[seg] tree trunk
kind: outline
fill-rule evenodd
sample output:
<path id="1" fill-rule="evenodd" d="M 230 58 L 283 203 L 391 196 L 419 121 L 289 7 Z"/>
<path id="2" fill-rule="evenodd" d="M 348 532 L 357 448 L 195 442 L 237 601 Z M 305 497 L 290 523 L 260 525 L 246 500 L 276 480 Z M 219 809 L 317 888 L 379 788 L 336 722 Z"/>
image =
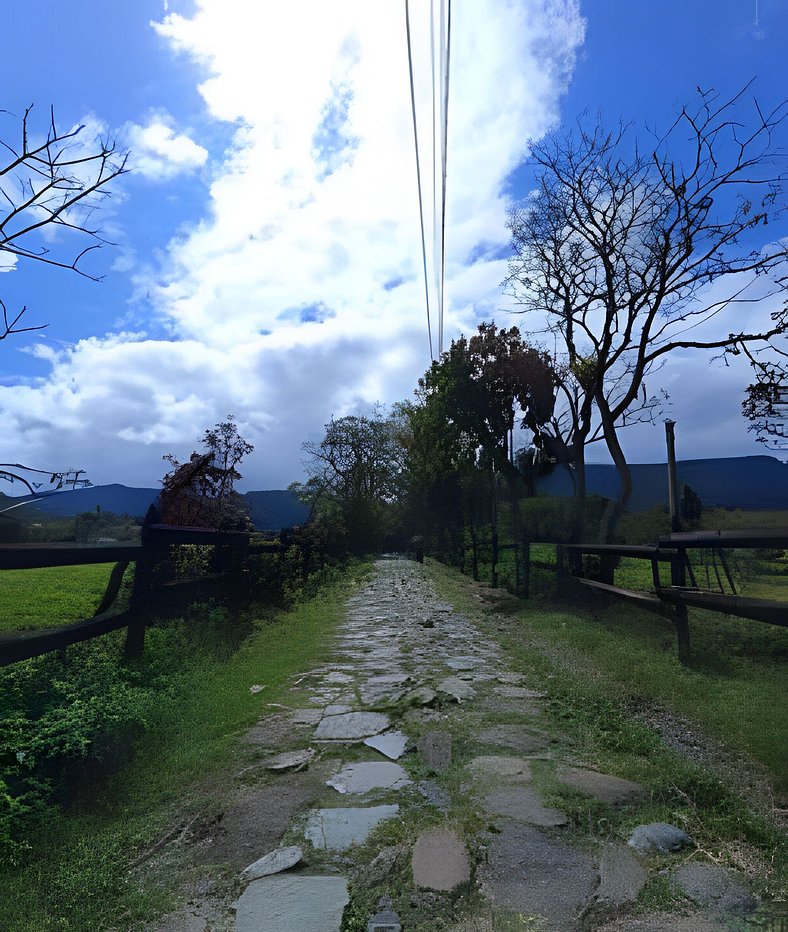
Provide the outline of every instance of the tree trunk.
<path id="1" fill-rule="evenodd" d="M 621 483 L 621 493 L 617 501 L 609 501 L 600 523 L 599 534 L 599 543 L 608 543 L 623 513 L 632 493 L 632 476 L 623 451 L 619 442 L 614 422 L 608 404 L 601 391 L 596 394 L 597 405 L 600 415 L 606 444 L 611 455 Z"/>

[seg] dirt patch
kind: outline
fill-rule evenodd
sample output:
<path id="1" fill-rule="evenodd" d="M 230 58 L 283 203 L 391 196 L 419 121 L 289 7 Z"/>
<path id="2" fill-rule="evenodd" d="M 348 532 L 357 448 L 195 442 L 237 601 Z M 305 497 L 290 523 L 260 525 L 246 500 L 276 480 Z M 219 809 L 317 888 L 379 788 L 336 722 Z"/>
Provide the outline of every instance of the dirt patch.
<path id="1" fill-rule="evenodd" d="M 208 826 L 202 839 L 196 839 L 191 848 L 195 864 L 222 864 L 239 871 L 275 847 L 279 842 L 296 815 L 310 805 L 324 789 L 323 782 L 329 774 L 328 768 L 318 766 L 305 772 L 284 775 L 264 785 L 246 789 L 230 804 L 212 825 Z"/>

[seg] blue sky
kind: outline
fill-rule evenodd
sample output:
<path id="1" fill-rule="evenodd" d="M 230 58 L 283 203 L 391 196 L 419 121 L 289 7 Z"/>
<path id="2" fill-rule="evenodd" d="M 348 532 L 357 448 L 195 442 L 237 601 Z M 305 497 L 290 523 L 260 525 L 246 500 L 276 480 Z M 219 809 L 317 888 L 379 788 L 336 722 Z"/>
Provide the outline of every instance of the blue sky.
<path id="1" fill-rule="evenodd" d="M 132 171 L 117 183 L 99 218 L 113 246 L 90 257 L 89 270 L 105 279 L 99 284 L 29 262 L 0 277 L 0 295 L 11 309 L 28 304 L 28 323 L 49 323 L 48 329 L 0 342 L 0 407 L 4 440 L 2 459 L 51 468 L 85 467 L 93 481 L 154 486 L 163 474 L 162 453 L 188 454 L 204 429 L 232 411 L 257 450 L 246 465 L 247 488 L 275 488 L 300 477 L 300 442 L 318 438 L 327 419 L 408 397 L 428 362 L 402 1 L 327 3 L 297 0 L 286 6 L 243 0 L 96 2 L 41 0 L 32 11 L 6 18 L 0 139 L 14 139 L 24 106 L 31 103 L 42 130 L 51 103 L 62 126 L 86 122 L 85 135 L 105 132 L 130 148 Z M 681 104 L 692 101 L 697 85 L 731 94 L 755 76 L 754 93 L 770 106 L 786 95 L 784 38 L 788 33 L 788 0 L 596 0 L 508 0 L 454 0 L 447 225 L 447 340 L 487 319 L 527 329 L 499 288 L 506 271 L 507 208 L 528 193 L 527 143 L 585 110 L 664 127 Z M 680 457 L 690 458 L 762 453 L 738 413 L 747 369 L 720 367 L 689 353 L 672 361 L 649 387 L 669 389 Z M 427 119 L 426 1 L 412 3 L 420 119 Z M 624 438 L 631 461 L 660 461 L 665 451 L 660 425 L 633 429 Z M 786 227 L 768 230 L 775 240 L 788 234 Z"/>

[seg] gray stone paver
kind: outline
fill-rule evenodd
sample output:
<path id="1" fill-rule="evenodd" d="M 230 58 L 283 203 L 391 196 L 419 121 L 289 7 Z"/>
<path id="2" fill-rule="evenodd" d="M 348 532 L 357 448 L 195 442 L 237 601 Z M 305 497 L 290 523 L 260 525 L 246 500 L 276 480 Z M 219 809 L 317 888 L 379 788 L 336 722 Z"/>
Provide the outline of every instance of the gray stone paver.
<path id="1" fill-rule="evenodd" d="M 450 891 L 462 884 L 467 884 L 470 879 L 470 858 L 465 844 L 454 830 L 441 827 L 424 831 L 417 840 L 413 850 L 412 861 L 412 873 L 415 886 L 438 891 Z"/>
<path id="2" fill-rule="evenodd" d="M 393 818 L 398 814 L 399 808 L 397 804 L 358 808 L 333 808 L 313 810 L 308 815 L 304 835 L 316 849 L 323 849 L 331 851 L 343 851 L 355 844 L 363 844 L 371 832 L 380 822 Z"/>
<path id="3" fill-rule="evenodd" d="M 302 932 L 313 929 L 322 932 L 339 932 L 344 908 L 349 901 L 347 882 L 345 878 L 334 876 L 304 876 L 289 874 L 262 878 L 251 883 L 236 903 L 236 932 Z"/>

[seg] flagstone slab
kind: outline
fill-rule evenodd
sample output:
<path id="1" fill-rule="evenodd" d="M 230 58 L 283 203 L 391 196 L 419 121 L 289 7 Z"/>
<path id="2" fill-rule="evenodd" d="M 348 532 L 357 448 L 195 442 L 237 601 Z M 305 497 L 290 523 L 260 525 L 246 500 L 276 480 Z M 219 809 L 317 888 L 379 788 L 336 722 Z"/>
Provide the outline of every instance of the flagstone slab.
<path id="1" fill-rule="evenodd" d="M 606 843 L 602 853 L 599 866 L 600 882 L 596 892 L 596 898 L 600 906 L 619 907 L 634 902 L 647 880 L 647 872 L 635 854 L 628 846 L 616 842 Z"/>
<path id="2" fill-rule="evenodd" d="M 235 932 L 303 932 L 308 929 L 323 932 L 340 932 L 343 912 L 349 901 L 347 881 L 344 877 L 329 876 L 277 875 L 252 881 L 234 905 L 236 912 Z"/>
<path id="3" fill-rule="evenodd" d="M 499 682 L 512 685 L 521 685 L 527 680 L 524 674 L 512 672 L 505 672 L 497 674 L 496 678 Z"/>
<path id="4" fill-rule="evenodd" d="M 407 736 L 399 731 L 390 731 L 367 738 L 364 742 L 365 745 L 374 749 L 392 760 L 398 760 L 404 753 L 407 746 L 408 740 Z"/>
<path id="5" fill-rule="evenodd" d="M 476 757 L 467 764 L 467 769 L 476 776 L 485 779 L 503 779 L 524 782 L 529 782 L 531 778 L 530 762 L 522 758 L 507 756 L 488 755 Z"/>
<path id="6" fill-rule="evenodd" d="M 634 782 L 611 775 L 588 769 L 572 767 L 558 772 L 558 780 L 572 788 L 613 806 L 632 804 L 637 803 L 646 797 L 646 791 L 644 787 Z"/>
<path id="7" fill-rule="evenodd" d="M 388 716 L 382 713 L 370 712 L 347 712 L 347 713 L 323 717 L 315 732 L 315 739 L 332 740 L 361 740 L 383 731 L 390 727 L 390 722 Z"/>
<path id="8" fill-rule="evenodd" d="M 482 658 L 471 656 L 449 658 L 446 662 L 447 666 L 456 671 L 473 671 L 483 663 Z"/>
<path id="9" fill-rule="evenodd" d="M 451 676 L 444 679 L 439 682 L 437 688 L 439 692 L 445 694 L 458 703 L 472 698 L 476 695 L 476 691 L 465 682 L 456 676 Z"/>
<path id="10" fill-rule="evenodd" d="M 432 689 L 428 687 L 419 687 L 406 693 L 404 700 L 406 704 L 416 706 L 432 706 L 437 700 L 437 693 Z"/>
<path id="11" fill-rule="evenodd" d="M 428 730 L 418 742 L 418 749 L 421 756 L 427 766 L 434 771 L 443 772 L 450 767 L 452 756 L 452 741 L 450 733 L 442 730 Z"/>
<path id="12" fill-rule="evenodd" d="M 540 691 L 517 685 L 502 685 L 494 688 L 494 693 L 505 698 L 518 699 L 541 699 L 545 698 L 545 694 Z"/>
<path id="13" fill-rule="evenodd" d="M 673 879 L 687 896 L 699 906 L 709 908 L 715 913 L 746 917 L 757 908 L 757 901 L 747 889 L 741 876 L 733 871 L 718 865 L 694 862 L 681 865 L 672 875 Z"/>
<path id="14" fill-rule="evenodd" d="M 282 772 L 301 769 L 307 766 L 313 759 L 316 753 L 313 749 L 309 748 L 308 749 L 284 752 L 273 757 L 264 760 L 260 762 L 260 766 L 265 769 L 275 772 Z"/>
<path id="15" fill-rule="evenodd" d="M 526 785 L 516 785 L 501 789 L 495 790 L 483 796 L 484 809 L 491 814 L 505 817 L 540 827 L 558 827 L 568 823 L 565 814 L 556 809 L 545 806 L 536 790 Z"/>
<path id="16" fill-rule="evenodd" d="M 413 850 L 412 859 L 412 870 L 414 886 L 439 891 L 449 891 L 470 881 L 470 859 L 466 845 L 453 830 L 441 827 L 424 831 L 418 838 Z"/>
<path id="17" fill-rule="evenodd" d="M 532 826 L 507 821 L 500 826 L 500 832 L 491 836 L 488 843 L 487 858 L 479 867 L 478 874 L 482 891 L 496 908 L 509 910 L 529 916 L 543 916 L 553 929 L 567 930 L 576 928 L 576 920 L 592 893 L 597 875 L 593 860 L 587 855 L 577 851 L 559 840 L 551 839 Z"/>
<path id="18" fill-rule="evenodd" d="M 529 731 L 524 726 L 504 724 L 491 727 L 480 732 L 475 736 L 477 741 L 482 744 L 497 745 L 509 748 L 523 754 L 537 753 L 549 747 L 553 740 L 549 735 L 536 731 Z"/>
<path id="19" fill-rule="evenodd" d="M 395 804 L 361 808 L 332 808 L 313 810 L 308 814 L 304 835 L 317 849 L 343 851 L 355 844 L 363 844 L 372 830 L 381 822 L 396 816 L 399 811 L 399 806 Z"/>
<path id="20" fill-rule="evenodd" d="M 303 852 L 300 846 L 289 846 L 275 849 L 257 860 L 244 869 L 241 876 L 243 880 L 251 881 L 262 877 L 279 873 L 289 869 L 300 863 L 303 858 Z"/>
<path id="21" fill-rule="evenodd" d="M 380 762 L 376 761 L 353 763 L 348 765 L 326 783 L 338 792 L 344 794 L 363 794 L 377 789 L 384 790 L 399 789 L 412 783 L 406 772 L 400 765 L 393 762 Z"/>
<path id="22" fill-rule="evenodd" d="M 319 723 L 323 716 L 323 709 L 298 709 L 293 712 L 290 717 L 290 722 L 295 725 L 315 725 Z"/>

